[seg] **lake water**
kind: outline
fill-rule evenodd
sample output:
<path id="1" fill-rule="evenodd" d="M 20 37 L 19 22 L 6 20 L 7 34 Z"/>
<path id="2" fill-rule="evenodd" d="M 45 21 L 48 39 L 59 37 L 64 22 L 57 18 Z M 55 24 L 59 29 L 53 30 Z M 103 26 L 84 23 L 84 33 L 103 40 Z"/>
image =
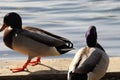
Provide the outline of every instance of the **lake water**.
<path id="1" fill-rule="evenodd" d="M 0 25 L 2 25 L 4 15 L 10 12 L 15 12 L 19 13 L 22 17 L 23 21 L 23 26 L 32 26 L 36 27 L 41 28 L 48 31 L 53 33 L 67 38 L 71 40 L 74 44 L 75 50 L 69 52 L 61 56 L 57 57 L 48 57 L 51 58 L 72 58 L 78 49 L 86 45 L 85 40 L 85 32 L 88 30 L 89 26 L 94 25 L 97 27 L 98 37 L 98 41 L 105 49 L 109 56 L 120 56 L 120 10 L 120 0 L 0 0 Z M 5 46 L 2 40 L 3 36 L 3 32 L 1 32 L 0 35 L 0 59 L 24 59 L 28 57 L 26 56 L 24 56 L 16 52 L 11 50 Z"/>

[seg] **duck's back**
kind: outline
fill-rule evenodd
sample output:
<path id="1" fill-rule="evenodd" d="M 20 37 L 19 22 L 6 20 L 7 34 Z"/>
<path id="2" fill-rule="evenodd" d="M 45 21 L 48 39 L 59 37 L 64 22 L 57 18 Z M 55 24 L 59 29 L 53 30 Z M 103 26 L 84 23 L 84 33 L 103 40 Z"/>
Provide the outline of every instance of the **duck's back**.
<path id="1" fill-rule="evenodd" d="M 95 52 L 95 48 L 89 48 L 86 47 L 82 48 L 79 50 L 78 51 L 73 59 L 72 63 L 71 61 L 70 69 L 75 68 L 71 71 L 73 72 L 76 73 L 87 73 L 93 70 L 94 68 L 101 58 L 101 54 Z"/>
<path id="2" fill-rule="evenodd" d="M 109 59 L 106 53 L 103 51 L 97 48 L 88 48 L 88 50 L 85 46 L 85 48 L 82 48 L 78 51 L 73 59 L 73 60 L 70 65 L 69 68 L 69 72 L 71 72 L 72 70 L 73 73 L 88 74 L 88 80 L 97 80 L 101 78 L 106 72 L 109 62 Z"/>

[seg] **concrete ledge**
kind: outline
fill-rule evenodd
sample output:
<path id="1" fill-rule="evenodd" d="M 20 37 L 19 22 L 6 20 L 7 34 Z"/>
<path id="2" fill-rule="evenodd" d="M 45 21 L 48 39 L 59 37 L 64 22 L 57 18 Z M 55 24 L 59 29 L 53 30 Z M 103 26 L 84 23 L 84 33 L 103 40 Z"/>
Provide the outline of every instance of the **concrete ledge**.
<path id="1" fill-rule="evenodd" d="M 25 71 L 17 73 L 13 73 L 8 69 L 18 67 L 22 65 L 23 63 L 24 65 L 25 60 L 11 60 L 7 61 L 9 60 L 4 61 L 6 60 L 1 60 L 0 63 L 1 63 L 0 70 L 0 80 L 67 80 L 67 73 L 68 67 L 72 59 L 44 59 L 46 60 L 42 60 L 42 64 L 34 66 L 28 66 L 28 70 L 30 71 Z M 103 80 L 120 80 L 120 66 L 119 68 L 120 62 L 120 58 L 118 57 L 112 57 L 111 59 L 110 57 L 110 62 L 108 70 L 106 74 L 102 79 Z"/>
<path id="2" fill-rule="evenodd" d="M 43 74 L 39 75 L 32 75 L 24 76 L 26 75 L 13 76 L 2 76 L 1 75 L 0 80 L 67 80 L 66 76 L 68 75 L 65 74 Z"/>
<path id="3" fill-rule="evenodd" d="M 67 73 L 62 73 L 64 74 L 42 74 L 38 75 L 40 74 L 36 75 L 19 75 L 15 76 L 17 75 L 11 76 L 2 76 L 1 75 L 0 80 L 67 80 Z M 111 73 L 106 73 L 106 75 L 100 80 L 119 80 L 120 78 L 120 72 L 111 72 L 113 73 L 109 72 Z"/>

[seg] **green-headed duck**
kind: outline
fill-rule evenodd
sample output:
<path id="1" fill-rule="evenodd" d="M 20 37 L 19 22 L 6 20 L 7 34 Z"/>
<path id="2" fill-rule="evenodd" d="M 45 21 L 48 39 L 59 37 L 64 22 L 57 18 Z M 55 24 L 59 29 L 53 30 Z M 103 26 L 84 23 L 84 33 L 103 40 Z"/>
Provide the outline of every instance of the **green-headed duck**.
<path id="1" fill-rule="evenodd" d="M 4 35 L 3 39 L 6 46 L 14 50 L 24 54 L 28 55 L 28 59 L 25 64 L 22 67 L 18 68 L 12 69 L 11 68 L 12 72 L 17 72 L 24 71 L 27 67 L 28 64 L 36 65 L 37 64 L 40 62 L 40 57 L 43 56 L 41 57 L 48 56 L 58 56 L 72 50 L 73 48 L 73 43 L 69 40 L 63 37 L 61 37 L 57 35 L 51 33 L 44 30 L 32 27 L 22 27 L 22 20 L 19 14 L 18 14 L 14 12 L 9 12 L 11 13 L 6 14 L 3 21 L 3 25 L 0 30 L 0 32 L 4 30 L 5 29 Z M 31 61 L 32 58 L 36 57 L 37 57 L 36 61 Z"/>
<path id="2" fill-rule="evenodd" d="M 100 44 L 97 43 L 97 35 L 96 28 L 95 26 L 91 26 L 87 32 L 86 33 L 86 42 L 87 46 L 80 49 L 78 51 L 74 57 L 69 67 L 68 76 L 68 80 L 100 80 L 105 74 L 109 64 L 109 58 L 105 51 Z"/>

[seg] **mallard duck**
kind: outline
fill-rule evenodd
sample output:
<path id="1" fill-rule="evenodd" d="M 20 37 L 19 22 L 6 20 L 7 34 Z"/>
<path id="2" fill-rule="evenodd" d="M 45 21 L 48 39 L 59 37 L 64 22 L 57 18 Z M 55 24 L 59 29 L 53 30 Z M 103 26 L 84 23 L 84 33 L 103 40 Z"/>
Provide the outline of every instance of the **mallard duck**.
<path id="1" fill-rule="evenodd" d="M 19 14 L 14 12 L 11 12 L 7 14 L 4 17 L 3 24 L 0 30 L 0 32 L 4 30 L 5 29 L 3 40 L 6 46 L 10 48 L 11 49 L 12 49 L 21 53 L 24 54 L 28 55 L 28 59 L 26 63 L 20 68 L 11 69 L 13 73 L 14 72 L 18 72 L 23 71 L 27 68 L 27 65 L 31 63 L 33 65 L 35 65 L 39 63 L 40 61 L 40 56 L 58 56 L 67 52 L 73 49 L 73 43 L 69 40 L 63 37 L 61 37 L 57 35 L 51 33 L 44 30 L 32 27 L 26 26 L 28 27 L 22 27 L 22 20 Z M 31 61 L 32 57 L 33 58 L 36 57 L 37 57 L 37 60 L 35 61 Z"/>
<path id="2" fill-rule="evenodd" d="M 97 42 L 97 35 L 96 28 L 97 27 L 94 26 L 90 27 L 88 31 L 86 33 L 86 40 L 87 46 L 84 47 L 78 50 L 78 51 L 75 55 L 69 67 L 68 76 L 68 80 L 100 80 L 105 74 L 109 64 L 109 58 L 102 46 Z"/>

